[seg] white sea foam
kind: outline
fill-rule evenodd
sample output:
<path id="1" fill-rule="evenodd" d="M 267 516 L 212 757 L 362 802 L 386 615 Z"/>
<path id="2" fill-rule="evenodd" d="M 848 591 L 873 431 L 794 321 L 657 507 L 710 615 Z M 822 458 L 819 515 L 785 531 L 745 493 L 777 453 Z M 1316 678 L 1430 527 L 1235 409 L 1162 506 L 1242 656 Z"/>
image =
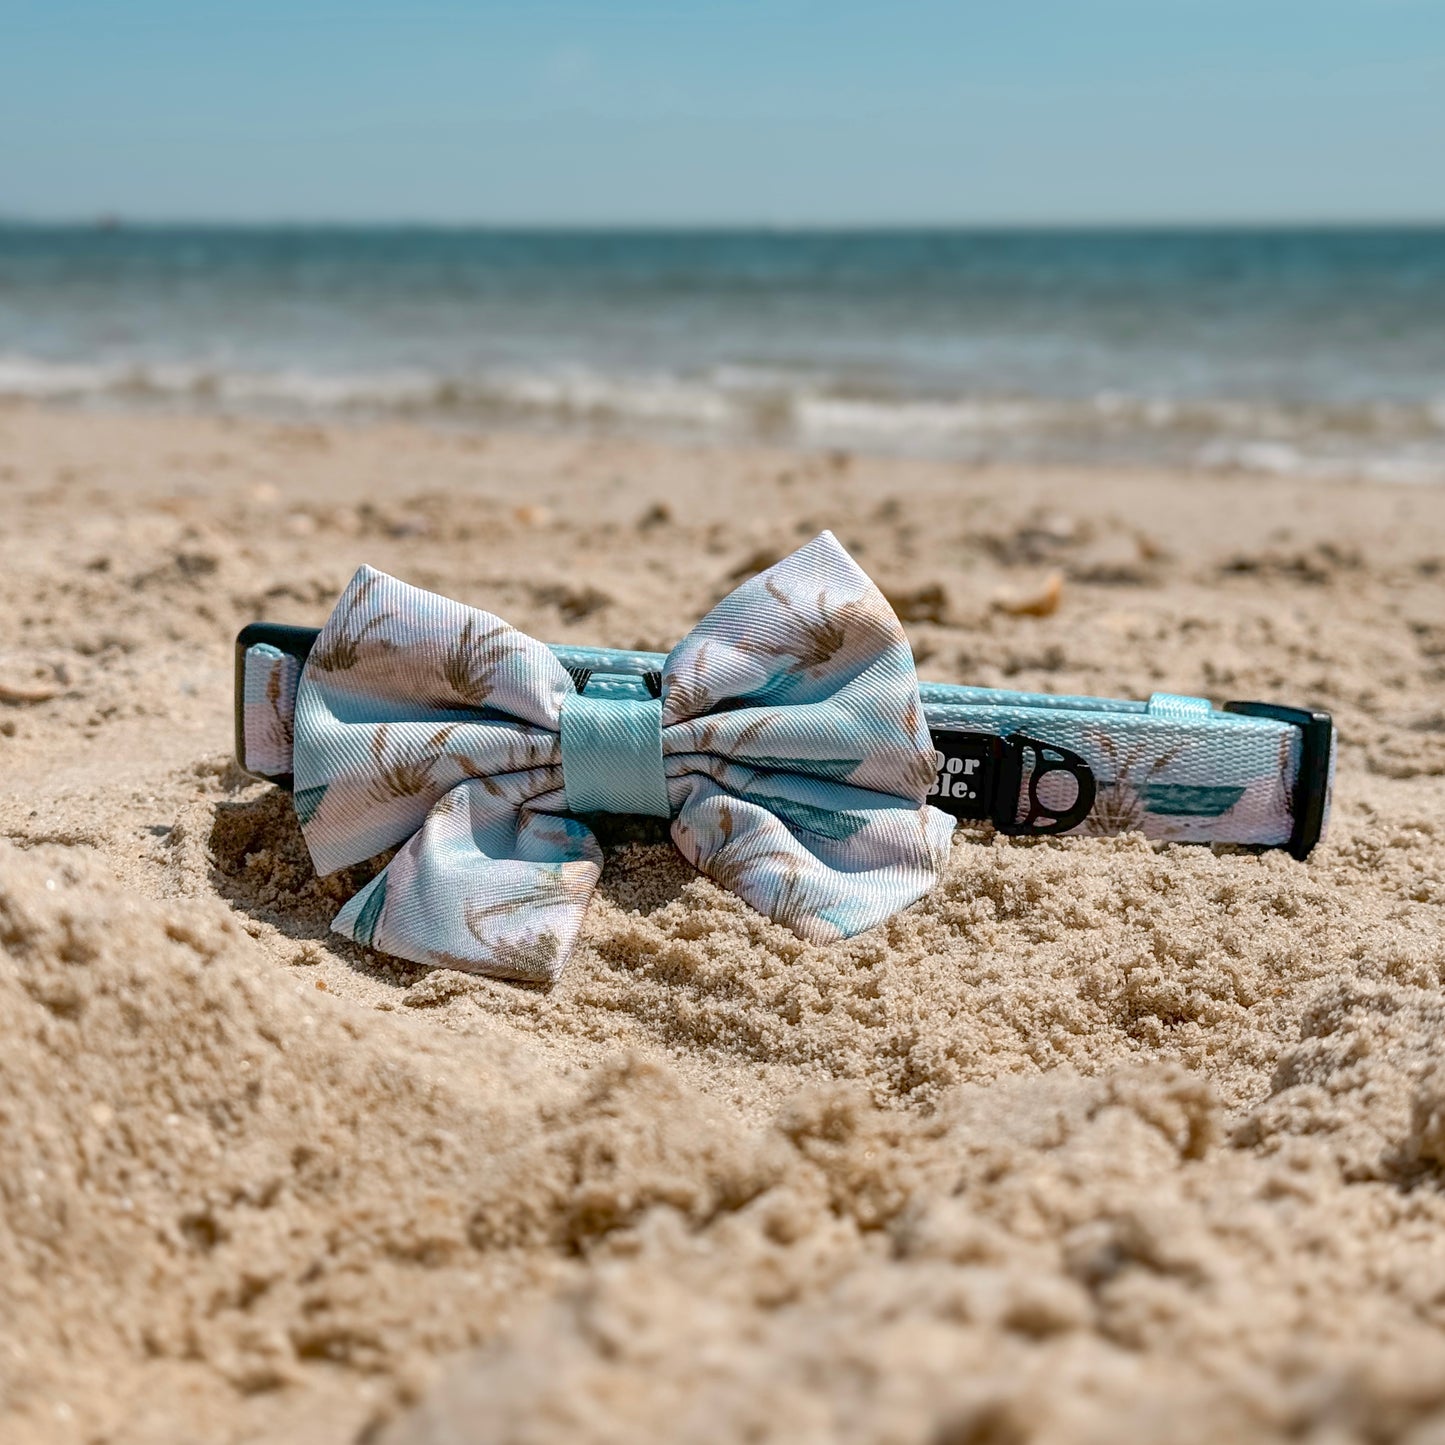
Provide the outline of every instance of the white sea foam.
<path id="1" fill-rule="evenodd" d="M 455 375 L 402 367 L 350 371 L 285 365 L 270 369 L 198 360 L 109 358 L 93 362 L 56 361 L 14 352 L 0 355 L 0 398 L 129 406 L 159 405 L 312 414 L 392 414 L 434 416 L 475 424 L 656 430 L 661 433 L 981 460 L 1160 462 L 1281 476 L 1366 477 L 1413 482 L 1445 481 L 1445 397 L 1422 404 L 1301 405 L 1262 400 L 1143 397 L 1108 389 L 1086 398 L 917 394 L 862 390 L 856 378 L 831 377 L 820 369 L 728 365 L 688 374 L 656 370 L 610 371 L 578 365 L 528 369 L 491 368 Z"/>
<path id="2" fill-rule="evenodd" d="M 71 363 L 50 363 L 23 356 L 0 355 L 0 396 L 13 398 L 54 399 L 100 394 L 117 389 L 129 368 Z"/>
<path id="3" fill-rule="evenodd" d="M 920 443 L 943 441 L 951 437 L 967 439 L 982 433 L 1019 432 L 1047 423 L 1048 407 L 1025 401 L 960 399 L 956 400 L 862 399 L 847 397 L 805 396 L 797 400 L 794 409 L 799 430 L 806 439 L 824 442 L 883 443 Z"/>
<path id="4" fill-rule="evenodd" d="M 739 421 L 737 406 L 727 394 L 710 385 L 663 374 L 648 374 L 612 377 L 581 368 L 570 368 L 550 374 L 504 374 L 478 379 L 457 390 L 460 397 L 470 393 L 474 398 L 524 409 L 599 420 L 622 418 L 686 423 L 706 427 L 727 427 Z"/>

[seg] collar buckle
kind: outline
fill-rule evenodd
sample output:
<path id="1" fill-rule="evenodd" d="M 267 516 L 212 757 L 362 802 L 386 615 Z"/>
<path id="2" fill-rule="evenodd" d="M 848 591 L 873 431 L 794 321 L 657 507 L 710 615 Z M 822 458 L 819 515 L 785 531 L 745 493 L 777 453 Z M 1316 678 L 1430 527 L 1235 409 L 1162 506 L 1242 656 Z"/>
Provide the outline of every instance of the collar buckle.
<path id="1" fill-rule="evenodd" d="M 1225 712 L 1286 723 L 1299 728 L 1301 735 L 1301 755 L 1292 802 L 1293 831 L 1286 846 L 1291 856 L 1303 862 L 1323 836 L 1328 819 L 1335 752 L 1335 736 L 1331 714 L 1321 710 L 1298 708 L 1257 701 L 1229 701 L 1222 705 Z"/>

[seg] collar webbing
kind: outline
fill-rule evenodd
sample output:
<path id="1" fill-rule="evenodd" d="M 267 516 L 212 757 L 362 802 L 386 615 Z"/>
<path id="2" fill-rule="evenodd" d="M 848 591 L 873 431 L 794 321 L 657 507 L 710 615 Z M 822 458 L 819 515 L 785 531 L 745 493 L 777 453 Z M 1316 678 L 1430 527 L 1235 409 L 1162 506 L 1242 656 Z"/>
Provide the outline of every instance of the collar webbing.
<path id="1" fill-rule="evenodd" d="M 1328 713 L 1255 702 L 1231 702 L 1218 709 L 1206 699 L 1161 693 L 1144 702 L 1012 691 L 922 682 L 920 692 L 939 770 L 928 801 L 960 818 L 988 820 L 1004 832 L 1110 834 L 1136 830 L 1161 840 L 1283 847 L 1303 859 L 1325 833 L 1332 787 L 1335 739 Z M 236 757 L 243 770 L 287 787 L 291 786 L 292 722 L 297 683 L 318 629 L 256 622 L 242 630 L 236 643 Z M 554 645 L 553 650 L 586 699 L 647 702 L 658 696 L 664 654 Z"/>

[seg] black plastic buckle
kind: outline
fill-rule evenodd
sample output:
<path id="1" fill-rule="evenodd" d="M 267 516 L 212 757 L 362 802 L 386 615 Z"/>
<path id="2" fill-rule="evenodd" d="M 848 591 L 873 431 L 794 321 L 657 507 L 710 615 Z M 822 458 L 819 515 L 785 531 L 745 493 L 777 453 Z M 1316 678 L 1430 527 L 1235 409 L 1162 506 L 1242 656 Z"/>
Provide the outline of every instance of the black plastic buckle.
<path id="1" fill-rule="evenodd" d="M 1291 856 L 1301 861 L 1307 858 L 1321 836 L 1329 802 L 1334 739 L 1332 716 L 1327 712 L 1254 701 L 1228 701 L 1222 711 L 1288 723 L 1301 731 L 1301 751 L 1299 769 L 1292 801 L 1293 830 L 1286 846 Z"/>
<path id="2" fill-rule="evenodd" d="M 991 821 L 999 832 L 1014 835 L 1045 835 L 1065 832 L 1081 823 L 1093 807 L 1097 791 L 1096 780 L 1086 760 L 1071 750 L 1018 733 L 1005 736 L 940 728 L 931 731 L 939 765 L 936 780 L 928 795 L 929 803 L 961 819 Z M 1066 772 L 1074 778 L 1077 791 L 1073 803 L 1060 813 L 1048 808 L 1039 797 L 1039 784 L 1050 772 Z M 1029 769 L 1028 806 L 1023 820 L 1016 817 L 1026 765 Z"/>
<path id="3" fill-rule="evenodd" d="M 235 643 L 234 722 L 236 761 L 243 771 L 252 772 L 246 762 L 244 723 L 245 699 L 245 654 L 252 647 L 264 644 L 271 646 L 304 664 L 319 634 L 317 628 L 262 622 L 247 624 L 238 634 Z M 293 775 L 251 774 L 262 776 L 288 790 L 293 787 Z"/>

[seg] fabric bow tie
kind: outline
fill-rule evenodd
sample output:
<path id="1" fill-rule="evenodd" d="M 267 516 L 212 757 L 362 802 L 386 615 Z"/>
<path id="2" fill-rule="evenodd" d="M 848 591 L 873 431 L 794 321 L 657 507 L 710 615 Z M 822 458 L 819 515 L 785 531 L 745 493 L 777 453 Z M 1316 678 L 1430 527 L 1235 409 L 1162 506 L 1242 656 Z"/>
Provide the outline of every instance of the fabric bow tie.
<path id="1" fill-rule="evenodd" d="M 824 942 L 871 928 L 932 889 L 944 864 L 955 820 L 924 802 L 935 779 L 935 759 L 907 637 L 885 598 L 832 535 L 826 533 L 728 595 L 666 656 L 657 697 L 586 697 L 549 648 L 495 617 L 364 567 L 355 575 L 311 650 L 297 689 L 294 722 L 295 803 L 314 863 L 325 874 L 403 843 L 386 868 L 344 906 L 332 925 L 339 933 L 412 961 L 530 980 L 555 980 L 567 960 L 602 867 L 601 848 L 579 814 L 603 811 L 668 816 L 675 846 L 695 867 L 807 941 Z"/>

